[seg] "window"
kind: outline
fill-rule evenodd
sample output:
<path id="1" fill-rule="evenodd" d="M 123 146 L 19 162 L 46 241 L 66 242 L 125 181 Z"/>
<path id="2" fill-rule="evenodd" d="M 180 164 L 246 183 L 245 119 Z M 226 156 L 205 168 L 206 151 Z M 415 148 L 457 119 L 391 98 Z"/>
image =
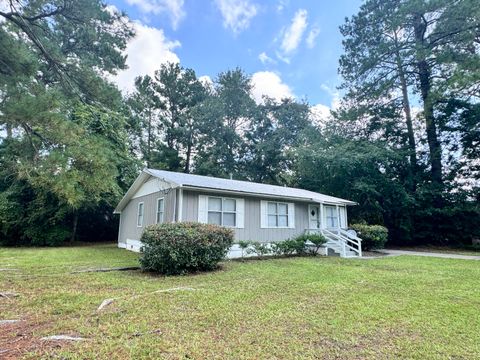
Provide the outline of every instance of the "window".
<path id="1" fill-rule="evenodd" d="M 144 204 L 145 203 L 141 202 L 138 204 L 137 215 L 137 227 L 141 227 L 143 226 L 144 216 Z"/>
<path id="2" fill-rule="evenodd" d="M 236 213 L 236 200 L 234 199 L 215 197 L 208 197 L 208 223 L 231 227 L 235 227 L 237 214 Z"/>
<path id="3" fill-rule="evenodd" d="M 326 221 L 327 227 L 334 228 L 338 227 L 338 220 L 336 208 L 332 206 L 327 206 L 325 207 L 326 211 Z"/>
<path id="4" fill-rule="evenodd" d="M 268 220 L 268 227 L 288 227 L 289 225 L 288 203 L 273 202 L 268 202 L 267 208 Z"/>
<path id="5" fill-rule="evenodd" d="M 163 223 L 164 219 L 164 198 L 158 198 L 157 201 L 156 219 L 156 223 Z"/>

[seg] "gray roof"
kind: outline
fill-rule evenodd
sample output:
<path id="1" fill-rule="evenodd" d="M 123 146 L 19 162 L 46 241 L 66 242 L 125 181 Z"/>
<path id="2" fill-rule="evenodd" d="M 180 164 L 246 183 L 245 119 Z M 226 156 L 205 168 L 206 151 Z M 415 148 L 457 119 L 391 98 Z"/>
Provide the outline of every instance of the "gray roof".
<path id="1" fill-rule="evenodd" d="M 201 189 L 220 190 L 249 194 L 266 197 L 270 196 L 275 197 L 300 199 L 318 202 L 352 205 L 356 205 L 356 203 L 351 201 L 302 189 L 272 185 L 236 180 L 197 175 L 173 172 L 161 170 L 149 169 L 143 171 L 153 176 L 182 187 L 192 187 Z"/>

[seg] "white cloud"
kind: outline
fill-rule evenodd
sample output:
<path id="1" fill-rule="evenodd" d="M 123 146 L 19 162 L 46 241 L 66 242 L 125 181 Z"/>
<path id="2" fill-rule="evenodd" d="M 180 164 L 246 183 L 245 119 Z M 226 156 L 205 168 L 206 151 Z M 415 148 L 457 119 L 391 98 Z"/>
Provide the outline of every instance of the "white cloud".
<path id="1" fill-rule="evenodd" d="M 321 103 L 314 105 L 310 107 L 310 114 L 312 122 L 318 126 L 323 127 L 330 119 L 331 114 L 330 113 L 331 110 L 339 110 L 341 103 L 341 98 L 340 93 L 336 89 L 329 86 L 325 84 L 321 84 L 321 89 L 328 93 L 331 97 L 331 101 L 330 106 Z"/>
<path id="2" fill-rule="evenodd" d="M 276 8 L 276 9 L 278 13 L 282 13 L 285 8 L 289 5 L 289 0 L 280 0 L 277 5 Z"/>
<path id="3" fill-rule="evenodd" d="M 276 61 L 267 55 L 266 52 L 263 52 L 259 54 L 258 58 L 262 63 L 263 64 L 269 64 L 267 63 L 275 64 L 276 62 Z"/>
<path id="4" fill-rule="evenodd" d="M 126 0 L 129 5 L 134 5 L 138 7 L 142 13 L 158 15 L 165 13 L 170 17 L 173 29 L 176 29 L 180 21 L 184 18 L 185 14 L 183 7 L 184 5 L 184 0 Z"/>
<path id="5" fill-rule="evenodd" d="M 299 9 L 295 14 L 293 18 L 289 27 L 284 30 L 282 42 L 280 47 L 284 55 L 289 55 L 297 49 L 301 42 L 304 33 L 308 25 L 307 20 L 308 12 L 304 9 Z"/>
<path id="6" fill-rule="evenodd" d="M 0 0 L 0 11 L 5 12 L 9 12 L 10 10 L 10 6 L 7 0 Z M 5 18 L 0 16 L 0 24 L 4 22 L 5 20 Z"/>
<path id="7" fill-rule="evenodd" d="M 147 26 L 135 21 L 134 26 L 136 35 L 128 44 L 126 50 L 127 58 L 126 62 L 128 69 L 120 71 L 116 77 L 112 80 L 117 83 L 119 87 L 122 91 L 132 91 L 134 88 L 134 78 L 141 75 L 148 75 L 153 76 L 156 69 L 157 71 L 162 63 L 171 62 L 175 63 L 179 62 L 179 57 L 172 51 L 181 45 L 179 41 L 170 41 L 165 36 L 163 30 Z"/>
<path id="8" fill-rule="evenodd" d="M 236 35 L 249 27 L 252 18 L 257 15 L 258 10 L 258 6 L 249 0 L 214 0 L 221 13 L 223 18 L 223 26 L 226 28 L 230 28 Z"/>
<path id="9" fill-rule="evenodd" d="M 333 88 L 333 89 L 329 86 L 325 84 L 321 84 L 321 89 L 328 93 L 332 98 L 331 103 L 331 109 L 334 110 L 338 109 L 340 107 L 341 103 L 341 96 L 338 90 L 337 90 Z"/>
<path id="10" fill-rule="evenodd" d="M 198 79 L 203 85 L 204 87 L 212 89 L 214 85 L 212 80 L 210 76 L 206 75 L 202 75 L 204 76 L 200 76 Z"/>
<path id="11" fill-rule="evenodd" d="M 323 104 L 317 104 L 310 107 L 310 118 L 311 120 L 315 125 L 323 127 L 329 119 L 330 115 L 331 108 L 330 107 Z"/>
<path id="12" fill-rule="evenodd" d="M 269 71 L 261 71 L 253 74 L 251 78 L 252 86 L 253 84 L 252 94 L 254 98 L 257 103 L 263 103 L 262 96 L 265 95 L 272 98 L 276 100 L 280 100 L 287 97 L 291 98 L 295 97 L 294 96 L 293 92 L 287 84 L 283 83 L 279 75 L 273 72 Z"/>
<path id="13" fill-rule="evenodd" d="M 320 32 L 320 30 L 318 26 L 314 26 L 309 32 L 306 39 L 306 43 L 308 48 L 312 49 L 315 45 L 316 38 L 317 38 Z"/>

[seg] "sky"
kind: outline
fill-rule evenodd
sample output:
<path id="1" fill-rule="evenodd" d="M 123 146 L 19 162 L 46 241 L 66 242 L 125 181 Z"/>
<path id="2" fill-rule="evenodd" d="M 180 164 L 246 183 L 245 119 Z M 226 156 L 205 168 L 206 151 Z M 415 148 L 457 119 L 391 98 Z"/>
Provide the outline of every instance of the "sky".
<path id="1" fill-rule="evenodd" d="M 334 1 L 316 0 L 221 0 L 108 0 L 108 4 L 126 12 L 133 21 L 137 36 L 130 41 L 126 50 L 129 69 L 119 73 L 115 80 L 125 93 L 133 89 L 133 80 L 136 76 L 154 73 L 163 62 L 179 62 L 182 66 L 194 69 L 198 77 L 206 81 L 212 81 L 220 72 L 239 67 L 252 76 L 253 94 L 257 102 L 261 102 L 261 96 L 266 95 L 278 99 L 286 96 L 308 101 L 317 112 L 324 113 L 338 104 L 339 94 L 336 88 L 340 82 L 337 70 L 339 57 L 342 52 L 342 38 L 338 29 L 345 19 L 358 11 L 361 0 L 338 0 Z"/>

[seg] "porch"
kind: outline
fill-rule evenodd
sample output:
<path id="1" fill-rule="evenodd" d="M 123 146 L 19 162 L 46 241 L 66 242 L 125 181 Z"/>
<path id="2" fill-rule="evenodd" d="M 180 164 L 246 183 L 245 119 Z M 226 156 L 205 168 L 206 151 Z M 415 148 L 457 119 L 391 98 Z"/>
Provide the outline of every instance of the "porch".
<path id="1" fill-rule="evenodd" d="M 354 230 L 348 230 L 347 214 L 346 207 L 332 204 L 319 203 L 309 205 L 308 209 L 309 213 L 309 228 L 304 231 L 308 234 L 322 234 L 327 240 L 324 246 L 326 255 L 329 255 L 329 250 L 341 257 L 362 257 L 361 237 L 360 239 Z"/>

